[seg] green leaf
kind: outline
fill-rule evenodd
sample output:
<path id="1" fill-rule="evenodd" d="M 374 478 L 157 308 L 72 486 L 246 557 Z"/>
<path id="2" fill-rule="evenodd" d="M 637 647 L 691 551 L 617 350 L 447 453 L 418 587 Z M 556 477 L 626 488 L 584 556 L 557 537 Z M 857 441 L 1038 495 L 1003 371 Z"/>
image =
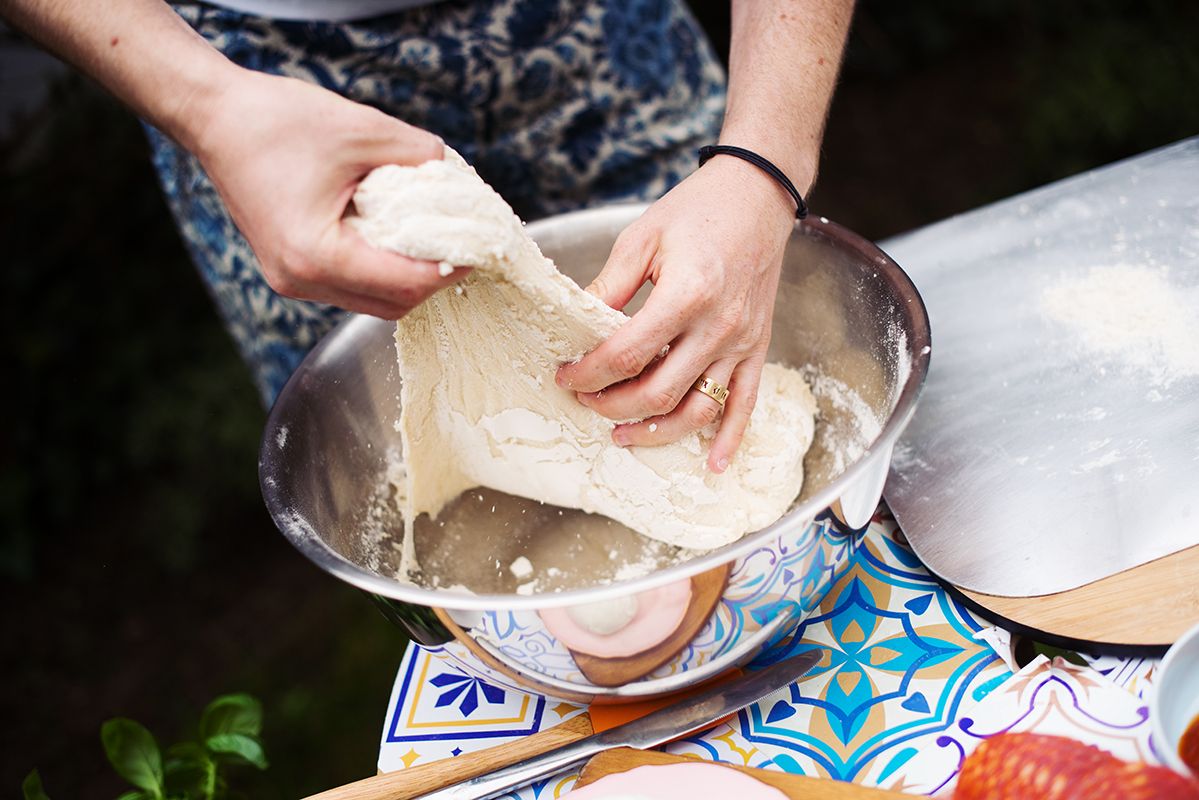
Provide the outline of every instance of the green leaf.
<path id="1" fill-rule="evenodd" d="M 166 754 L 168 760 L 183 761 L 199 761 L 206 762 L 208 759 L 207 751 L 197 742 L 188 741 L 175 744 L 169 747 Z"/>
<path id="2" fill-rule="evenodd" d="M 210 772 L 213 768 L 213 763 L 207 751 L 197 742 L 184 742 L 171 746 L 168 750 L 164 768 L 165 774 L 165 785 L 168 796 L 197 797 L 204 797 Z"/>
<path id="3" fill-rule="evenodd" d="M 146 790 L 153 799 L 163 795 L 163 768 L 161 754 L 153 736 L 145 727 L 135 721 L 123 718 L 107 720 L 101 727 L 101 739 L 108 759 L 118 774 L 140 789 Z"/>
<path id="4" fill-rule="evenodd" d="M 154 796 L 139 790 L 131 790 L 120 795 L 116 800 L 146 800 Z"/>
<path id="5" fill-rule="evenodd" d="M 1034 652 L 1045 656 L 1051 659 L 1055 657 L 1061 657 L 1068 662 L 1080 666 L 1087 666 L 1088 662 L 1080 655 L 1077 652 L 1054 646 L 1037 642 L 1033 644 Z"/>
<path id="6" fill-rule="evenodd" d="M 262 710 L 260 701 L 245 693 L 225 695 L 214 699 L 204 710 L 201 720 L 201 738 L 205 739 L 220 734 L 239 734 L 254 737 L 260 735 L 262 724 Z"/>
<path id="7" fill-rule="evenodd" d="M 214 767 L 211 761 L 206 760 L 202 762 L 173 760 L 169 759 L 166 764 L 165 771 L 165 783 L 168 796 L 197 797 L 204 797 L 209 781 L 210 772 Z"/>
<path id="8" fill-rule="evenodd" d="M 236 733 L 225 733 L 208 737 L 205 742 L 207 749 L 214 754 L 230 757 L 236 761 L 243 761 L 264 770 L 268 766 L 262 746 L 256 738 Z"/>
<path id="9" fill-rule="evenodd" d="M 38 771 L 34 768 L 25 778 L 22 784 L 22 788 L 24 800 L 49 800 L 48 796 L 44 790 L 40 775 Z"/>

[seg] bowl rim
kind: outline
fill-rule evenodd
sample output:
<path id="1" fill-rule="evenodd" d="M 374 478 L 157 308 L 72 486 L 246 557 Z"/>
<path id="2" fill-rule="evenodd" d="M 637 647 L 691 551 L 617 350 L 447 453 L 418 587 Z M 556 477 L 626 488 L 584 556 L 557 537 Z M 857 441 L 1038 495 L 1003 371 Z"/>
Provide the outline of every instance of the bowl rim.
<path id="1" fill-rule="evenodd" d="M 825 511 L 881 458 L 889 459 L 893 447 L 913 415 L 926 378 L 931 355 L 931 334 L 927 309 L 911 278 L 877 245 L 824 217 L 812 217 L 796 223 L 795 230 L 816 232 L 838 242 L 878 268 L 878 279 L 893 282 L 899 303 L 907 304 L 916 324 L 907 334 L 911 366 L 891 412 L 875 440 L 845 471 L 805 501 L 794 506 L 777 521 L 738 540 L 688 560 L 638 578 L 580 589 L 532 595 L 471 593 L 446 589 L 429 589 L 369 572 L 336 552 L 310 526 L 285 504 L 280 484 L 272 474 L 271 446 L 284 426 L 282 418 L 292 396 L 298 394 L 307 369 L 350 328 L 382 322 L 374 317 L 352 314 L 322 338 L 290 376 L 269 411 L 259 450 L 259 480 L 261 492 L 273 521 L 289 542 L 319 567 L 363 591 L 422 606 L 467 611 L 520 611 L 597 602 L 652 589 L 710 570 L 759 549 L 774 538 L 798 534 Z M 647 209 L 645 202 L 607 205 L 570 212 L 530 223 L 527 230 L 536 239 L 540 228 L 568 219 L 581 219 Z"/>
<path id="2" fill-rule="evenodd" d="M 1184 776 L 1199 780 L 1199 772 L 1190 769 L 1183 761 L 1178 752 L 1179 739 L 1167 736 L 1162 720 L 1163 690 L 1167 688 L 1166 682 L 1171 674 L 1170 669 L 1176 659 L 1182 658 L 1184 652 L 1192 656 L 1199 665 L 1199 623 L 1196 623 L 1182 634 L 1171 646 L 1165 655 L 1159 667 L 1159 674 L 1154 683 L 1150 705 L 1151 731 L 1154 742 L 1154 751 L 1170 767 Z"/>

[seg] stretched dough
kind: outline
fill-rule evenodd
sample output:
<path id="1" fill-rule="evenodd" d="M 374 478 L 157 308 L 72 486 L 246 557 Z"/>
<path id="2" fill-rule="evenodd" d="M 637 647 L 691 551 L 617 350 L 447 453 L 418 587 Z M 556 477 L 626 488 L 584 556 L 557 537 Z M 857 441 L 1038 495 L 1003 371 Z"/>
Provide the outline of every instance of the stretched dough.
<path id="1" fill-rule="evenodd" d="M 815 400 L 800 373 L 778 365 L 766 365 L 757 403 L 741 447 L 726 473 L 715 474 L 706 469 L 706 453 L 716 425 L 665 446 L 621 448 L 610 441 L 614 423 L 578 403 L 572 393 L 555 385 L 554 374 L 560 364 L 580 359 L 629 319 L 579 287 L 543 256 L 507 203 L 455 153 L 448 149 L 445 158 L 415 167 L 385 166 L 370 172 L 353 197 L 358 216 L 351 221 L 372 245 L 422 259 L 475 268 L 457 287 L 438 292 L 397 323 L 396 338 L 402 384 L 400 430 L 407 469 L 406 520 L 426 512 L 433 516 L 462 491 L 480 485 L 553 504 L 606 515 L 649 537 L 688 548 L 710 549 L 777 521 L 797 495 L 803 482 L 803 457 L 813 439 Z"/>

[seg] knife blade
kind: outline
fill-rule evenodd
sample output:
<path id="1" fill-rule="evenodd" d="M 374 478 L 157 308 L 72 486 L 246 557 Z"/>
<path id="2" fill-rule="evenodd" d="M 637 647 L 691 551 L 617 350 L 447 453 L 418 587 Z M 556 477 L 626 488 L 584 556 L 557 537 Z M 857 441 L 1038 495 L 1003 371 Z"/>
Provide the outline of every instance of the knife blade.
<path id="1" fill-rule="evenodd" d="M 812 669 L 820 659 L 820 654 L 813 650 L 796 655 L 740 678 L 685 697 L 673 704 L 635 720 L 491 773 L 464 781 L 426 795 L 425 800 L 487 800 L 581 762 L 600 752 L 620 747 L 648 749 L 701 730 L 789 685 Z"/>

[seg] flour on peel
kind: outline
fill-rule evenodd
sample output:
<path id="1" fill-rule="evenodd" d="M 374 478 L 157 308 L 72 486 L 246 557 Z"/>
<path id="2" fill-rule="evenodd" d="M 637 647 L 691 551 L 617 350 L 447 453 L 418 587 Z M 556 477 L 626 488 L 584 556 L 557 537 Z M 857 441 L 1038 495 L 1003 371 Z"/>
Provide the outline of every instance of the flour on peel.
<path id="1" fill-rule="evenodd" d="M 560 364 L 579 360 L 629 320 L 582 289 L 543 256 L 507 203 L 452 150 L 443 159 L 415 167 L 385 166 L 370 173 L 355 193 L 353 226 L 373 245 L 415 258 L 474 268 L 451 292 L 439 292 L 397 322 L 396 343 L 402 384 L 400 430 L 405 458 L 404 517 L 409 527 L 421 512 L 436 516 L 445 504 L 465 490 L 479 485 L 565 507 L 603 514 L 651 538 L 700 551 L 720 546 L 777 521 L 797 496 L 803 481 L 803 458 L 813 439 L 815 400 L 799 372 L 771 363 L 763 372 L 758 401 L 738 454 L 722 475 L 707 470 L 706 459 L 715 424 L 666 446 L 621 448 L 610 441 L 614 423 L 578 403 L 572 391 L 557 386 L 553 377 Z"/>
<path id="2" fill-rule="evenodd" d="M 1044 315 L 1065 328 L 1076 347 L 1100 358 L 1100 363 L 1130 370 L 1153 386 L 1167 388 L 1176 381 L 1199 375 L 1199 289 L 1177 289 L 1171 285 L 1168 269 L 1141 265 L 1119 264 L 1092 268 L 1084 275 L 1064 278 L 1045 288 L 1039 298 Z"/>

